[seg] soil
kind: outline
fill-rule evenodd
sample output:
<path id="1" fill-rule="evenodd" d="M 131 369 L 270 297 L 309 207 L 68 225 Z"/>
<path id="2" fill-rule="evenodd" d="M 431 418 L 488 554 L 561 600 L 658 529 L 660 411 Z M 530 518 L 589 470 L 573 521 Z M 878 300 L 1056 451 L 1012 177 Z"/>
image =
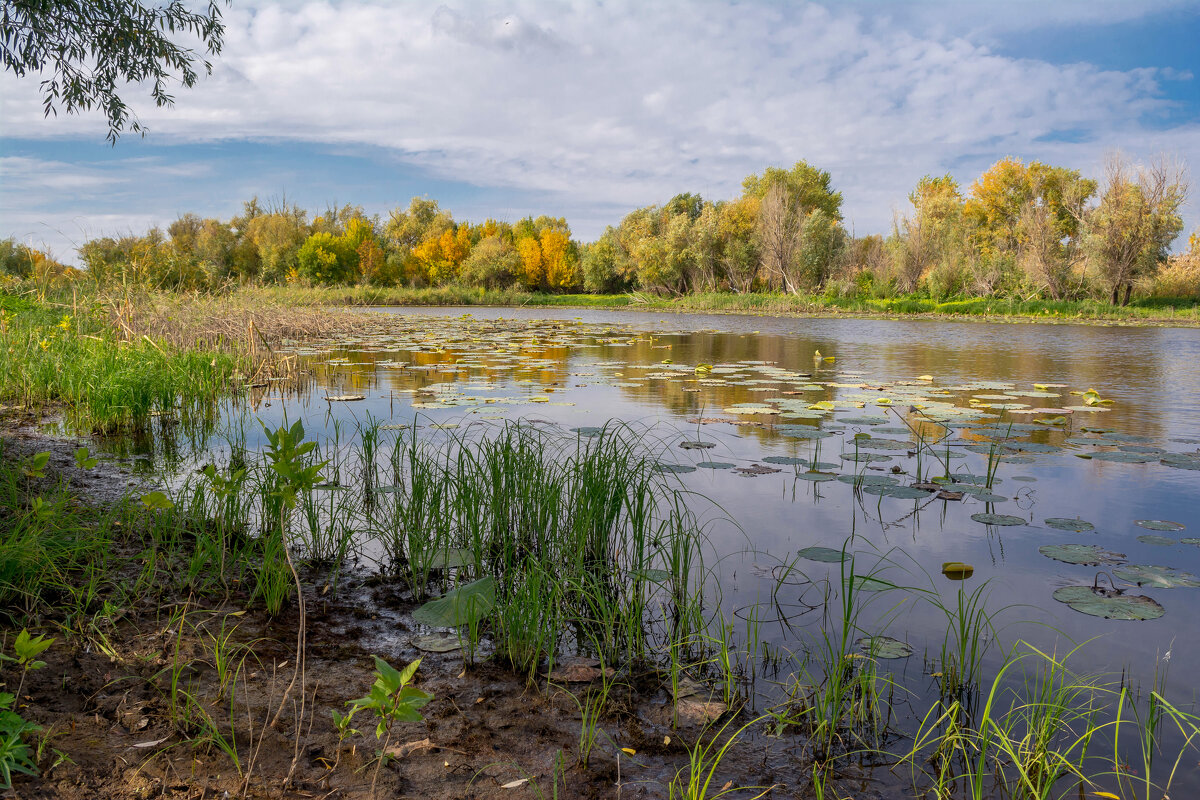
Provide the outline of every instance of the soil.
<path id="1" fill-rule="evenodd" d="M 81 800 L 96 798 L 453 798 L 644 798 L 668 796 L 670 779 L 688 765 L 688 745 L 735 716 L 704 692 L 673 705 L 660 675 L 617 673 L 612 698 L 587 765 L 579 757 L 581 718 L 578 704 L 600 673 L 594 661 L 569 660 L 553 683 L 541 676 L 534 686 L 481 653 L 469 664 L 460 650 L 441 654 L 417 650 L 412 640 L 423 631 L 410 618 L 415 604 L 388 581 L 363 573 L 346 577 L 335 591 L 316 576 L 306 576 L 307 644 L 303 677 L 296 674 L 296 632 L 301 620 L 295 603 L 274 618 L 259 609 L 246 610 L 246 596 L 235 588 L 222 600 L 141 595 L 122 608 L 105 608 L 88 620 L 44 618 L 28 624 L 57 640 L 41 657 L 47 665 L 23 678 L 10 665 L 2 671 L 6 691 L 19 691 L 19 712 L 44 730 L 28 738 L 39 751 L 40 777 L 14 776 L 14 788 L 0 796 Z M 376 727 L 364 712 L 353 720 L 359 732 L 340 742 L 331 712 L 345 712 L 347 701 L 369 694 L 375 655 L 398 667 L 421 657 L 415 686 L 433 695 L 421 722 L 397 723 L 386 742 L 396 755 L 375 775 Z M 709 784 L 709 797 L 727 786 L 773 786 L 770 797 L 812 797 L 801 763 L 787 753 L 797 743 L 746 732 Z M 2 434 L 6 460 L 50 450 L 49 481 L 72 465 L 77 441 L 42 435 L 37 419 L 8 411 Z M 145 487 L 125 465 L 103 463 L 75 488 L 83 501 L 100 505 Z M 236 762 L 206 733 L 205 714 L 238 753 Z M 218 669 L 213 646 L 225 641 L 227 670 Z M 881 796 L 866 781 L 856 786 L 855 799 Z M 725 732 L 732 732 L 750 718 L 743 713 Z M 761 788 L 726 796 L 748 798 L 760 794 Z"/>

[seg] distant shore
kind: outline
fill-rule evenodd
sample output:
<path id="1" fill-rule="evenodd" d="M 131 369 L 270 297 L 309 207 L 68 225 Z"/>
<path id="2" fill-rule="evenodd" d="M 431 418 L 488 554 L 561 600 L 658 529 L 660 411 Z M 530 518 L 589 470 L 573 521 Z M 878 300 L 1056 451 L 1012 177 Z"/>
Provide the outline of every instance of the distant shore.
<path id="1" fill-rule="evenodd" d="M 428 289 L 359 287 L 324 288 L 268 287 L 239 290 L 239 293 L 261 294 L 273 301 L 296 305 L 352 306 L 494 306 L 590 308 L 686 313 L 742 314 L 776 316 L 854 317 L 880 319 L 959 319 L 1088 324 L 1200 327 L 1200 303 L 1159 298 L 1140 299 L 1124 307 L 1090 300 L 1079 301 L 1015 300 L 983 297 L 945 301 L 916 297 L 878 298 L 839 298 L 771 293 L 711 293 L 666 297 L 639 293 L 600 295 L 592 294 L 554 294 L 448 286 Z"/>

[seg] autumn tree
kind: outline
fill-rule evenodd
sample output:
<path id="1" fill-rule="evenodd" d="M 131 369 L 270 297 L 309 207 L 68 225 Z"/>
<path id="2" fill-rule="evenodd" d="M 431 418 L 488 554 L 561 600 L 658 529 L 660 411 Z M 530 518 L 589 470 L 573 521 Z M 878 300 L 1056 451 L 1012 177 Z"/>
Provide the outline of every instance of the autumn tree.
<path id="1" fill-rule="evenodd" d="M 1136 278 L 1153 274 L 1166 259 L 1170 246 L 1183 228 L 1180 212 L 1188 189 L 1183 167 L 1161 158 L 1147 165 L 1132 165 L 1118 154 L 1108 158 L 1100 204 L 1087 217 L 1087 246 L 1100 276 L 1111 289 L 1111 303 L 1127 305 Z M 1123 286 L 1125 295 L 1119 297 Z"/>
<path id="2" fill-rule="evenodd" d="M 805 287 L 819 287 L 832 262 L 817 262 L 828 255 L 826 245 L 832 241 L 829 225 L 840 222 L 842 195 L 832 190 L 830 174 L 800 160 L 789 170 L 773 167 L 765 170 L 763 176 L 751 175 L 743 182 L 744 196 L 756 198 L 759 202 L 756 232 L 764 276 L 770 286 L 794 293 Z M 802 230 L 810 216 L 817 212 L 821 214 L 809 228 L 809 241 L 818 248 L 802 258 Z"/>

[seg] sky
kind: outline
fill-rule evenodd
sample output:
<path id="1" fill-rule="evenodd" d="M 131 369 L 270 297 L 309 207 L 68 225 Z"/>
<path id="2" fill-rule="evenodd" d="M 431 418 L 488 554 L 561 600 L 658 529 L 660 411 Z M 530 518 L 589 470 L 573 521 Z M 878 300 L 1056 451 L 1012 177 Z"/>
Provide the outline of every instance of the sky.
<path id="1" fill-rule="evenodd" d="M 121 94 L 149 131 L 108 146 L 101 114 L 43 116 L 37 79 L 0 74 L 0 231 L 74 264 L 76 246 L 98 236 L 140 233 L 190 212 L 228 220 L 253 196 L 268 204 L 298 204 L 313 214 L 346 202 L 383 215 L 417 195 L 433 198 L 460 220 L 517 219 L 530 214 L 566 217 L 577 239 L 591 240 L 629 211 L 689 190 L 714 200 L 736 197 L 745 176 L 802 159 L 831 173 L 849 230 L 858 235 L 887 232 L 919 177 L 951 173 L 964 187 L 1005 155 L 1067 166 L 1099 179 L 1106 157 L 1117 151 L 1136 163 L 1164 156 L 1200 168 L 1200 0 L 942 0 L 831 2 L 643 2 L 514 0 L 494 3 L 235 0 L 225 11 L 225 46 L 210 74 L 191 89 L 177 88 L 173 108 L 154 109 L 147 87 L 129 86 Z M 1185 233 L 1200 226 L 1199 186 L 1185 209 Z"/>

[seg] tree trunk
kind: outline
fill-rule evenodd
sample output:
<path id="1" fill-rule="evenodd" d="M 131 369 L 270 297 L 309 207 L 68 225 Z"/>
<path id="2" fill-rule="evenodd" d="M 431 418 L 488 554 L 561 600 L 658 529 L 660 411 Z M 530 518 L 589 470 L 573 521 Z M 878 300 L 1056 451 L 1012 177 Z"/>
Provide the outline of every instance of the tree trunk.
<path id="1" fill-rule="evenodd" d="M 1126 284 L 1126 287 L 1123 300 L 1121 304 L 1123 306 L 1127 306 L 1130 301 L 1132 289 L 1132 282 Z"/>
<path id="2" fill-rule="evenodd" d="M 1117 305 L 1119 293 L 1120 285 L 1119 283 L 1115 283 L 1113 288 L 1111 301 L 1111 305 Z"/>

